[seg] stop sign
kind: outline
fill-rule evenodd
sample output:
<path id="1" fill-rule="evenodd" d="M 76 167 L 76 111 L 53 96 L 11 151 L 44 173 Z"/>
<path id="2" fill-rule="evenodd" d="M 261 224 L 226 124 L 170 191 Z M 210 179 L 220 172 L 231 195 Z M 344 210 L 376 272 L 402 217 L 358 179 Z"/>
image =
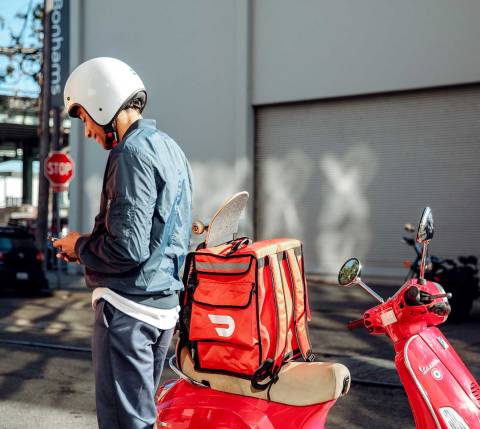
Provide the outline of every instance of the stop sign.
<path id="1" fill-rule="evenodd" d="M 65 153 L 57 151 L 58 152 L 51 152 L 45 162 L 45 166 L 44 170 L 45 175 L 52 185 L 54 192 L 66 191 L 68 184 L 73 177 L 74 173 L 74 164 L 71 158 Z"/>

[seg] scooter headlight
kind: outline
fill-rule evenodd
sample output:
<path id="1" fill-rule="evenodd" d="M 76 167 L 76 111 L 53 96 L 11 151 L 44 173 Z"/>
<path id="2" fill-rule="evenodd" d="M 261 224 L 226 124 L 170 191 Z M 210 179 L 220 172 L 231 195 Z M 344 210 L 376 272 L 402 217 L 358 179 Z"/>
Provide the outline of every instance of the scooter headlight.
<path id="1" fill-rule="evenodd" d="M 452 408 L 448 407 L 443 407 L 445 408 L 440 408 L 440 412 L 442 416 L 444 421 L 449 429 L 470 429 L 469 427 L 460 415 Z"/>

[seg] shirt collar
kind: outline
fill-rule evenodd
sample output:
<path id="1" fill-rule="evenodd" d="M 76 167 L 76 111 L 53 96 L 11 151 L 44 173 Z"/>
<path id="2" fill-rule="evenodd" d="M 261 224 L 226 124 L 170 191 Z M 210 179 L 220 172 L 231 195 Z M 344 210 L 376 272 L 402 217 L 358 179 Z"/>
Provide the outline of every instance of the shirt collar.
<path id="1" fill-rule="evenodd" d="M 144 119 L 142 118 L 137 120 L 133 123 L 130 126 L 126 131 L 123 136 L 122 141 L 123 142 L 130 133 L 139 128 L 152 128 L 156 129 L 156 121 L 152 119 Z"/>

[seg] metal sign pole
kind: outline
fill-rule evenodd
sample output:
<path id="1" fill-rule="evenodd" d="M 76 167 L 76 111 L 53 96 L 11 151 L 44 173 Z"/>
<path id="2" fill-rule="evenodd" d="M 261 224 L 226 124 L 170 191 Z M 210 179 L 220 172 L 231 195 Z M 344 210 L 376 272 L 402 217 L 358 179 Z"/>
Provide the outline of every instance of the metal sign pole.
<path id="1" fill-rule="evenodd" d="M 50 59 L 49 92 L 53 114 L 52 151 L 59 151 L 61 148 L 60 140 L 61 120 L 61 112 L 63 108 L 63 90 L 69 71 L 69 20 L 70 0 L 57 1 L 45 0 L 50 3 L 49 26 L 50 33 L 48 38 Z M 61 237 L 60 193 L 65 191 L 66 186 L 53 185 L 52 229 L 56 231 L 56 236 Z M 61 288 L 62 278 L 62 269 L 64 265 L 64 260 L 57 259 L 57 288 Z"/>
<path id="2" fill-rule="evenodd" d="M 55 186 L 52 187 L 53 193 L 52 216 L 52 230 L 56 231 L 56 236 L 60 238 L 61 232 L 60 203 L 60 196 L 59 189 Z M 52 149 L 56 151 L 60 150 L 60 108 L 56 106 L 53 110 L 53 121 L 52 144 Z M 61 280 L 62 272 L 62 268 L 63 262 L 61 259 L 57 259 L 56 264 L 56 269 L 57 289 L 61 289 L 62 278 Z"/>
<path id="3" fill-rule="evenodd" d="M 51 30 L 50 19 L 50 15 L 52 8 L 52 4 L 51 0 L 44 0 L 45 15 L 43 24 L 44 28 L 42 68 L 42 76 L 43 80 L 42 91 L 41 117 L 40 126 L 41 133 L 39 150 L 40 172 L 44 170 L 44 164 L 49 152 L 50 141 L 49 130 L 50 108 L 50 77 L 51 71 L 50 67 L 51 63 L 50 34 Z M 49 183 L 46 177 L 39 175 L 38 208 L 36 231 L 36 239 L 38 248 L 46 255 L 47 246 L 48 224 Z M 43 263 L 46 269 L 46 258 Z"/>
<path id="4" fill-rule="evenodd" d="M 56 214 L 55 212 L 56 220 L 56 228 L 58 236 L 60 237 L 61 233 L 61 226 L 60 209 L 59 205 L 60 201 L 60 194 L 57 192 L 55 192 L 56 208 Z M 64 262 L 63 260 L 59 259 L 57 259 L 57 289 L 60 289 L 62 285 L 62 270 Z"/>

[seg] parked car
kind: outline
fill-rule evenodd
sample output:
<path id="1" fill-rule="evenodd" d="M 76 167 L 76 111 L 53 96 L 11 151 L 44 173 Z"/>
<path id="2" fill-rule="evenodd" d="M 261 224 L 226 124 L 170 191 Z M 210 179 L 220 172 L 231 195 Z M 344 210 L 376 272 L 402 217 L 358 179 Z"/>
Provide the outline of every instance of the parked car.
<path id="1" fill-rule="evenodd" d="M 36 211 L 30 210 L 28 211 L 19 211 L 10 213 L 8 221 L 8 226 L 21 228 L 26 231 L 33 235 L 35 234 L 37 215 Z"/>
<path id="2" fill-rule="evenodd" d="M 37 218 L 37 214 L 36 209 L 30 209 L 26 210 L 19 210 L 21 211 L 11 213 L 8 222 L 8 226 L 21 228 L 33 235 L 35 234 Z M 49 228 L 48 235 L 59 237 L 67 235 L 68 231 L 68 213 L 65 209 L 61 209 L 61 231 L 58 233 L 55 225 L 51 226 L 49 221 Z M 56 252 L 51 243 L 47 241 L 47 245 L 45 257 L 47 270 L 56 269 L 60 261 L 56 258 Z M 63 263 L 63 269 L 66 270 L 66 265 Z"/>
<path id="3" fill-rule="evenodd" d="M 48 288 L 48 282 L 42 264 L 44 258 L 44 254 L 38 250 L 35 244 L 34 236 L 22 228 L 6 226 L 8 227 L 0 227 L 0 290 L 13 289 L 21 292 L 36 293 Z"/>

